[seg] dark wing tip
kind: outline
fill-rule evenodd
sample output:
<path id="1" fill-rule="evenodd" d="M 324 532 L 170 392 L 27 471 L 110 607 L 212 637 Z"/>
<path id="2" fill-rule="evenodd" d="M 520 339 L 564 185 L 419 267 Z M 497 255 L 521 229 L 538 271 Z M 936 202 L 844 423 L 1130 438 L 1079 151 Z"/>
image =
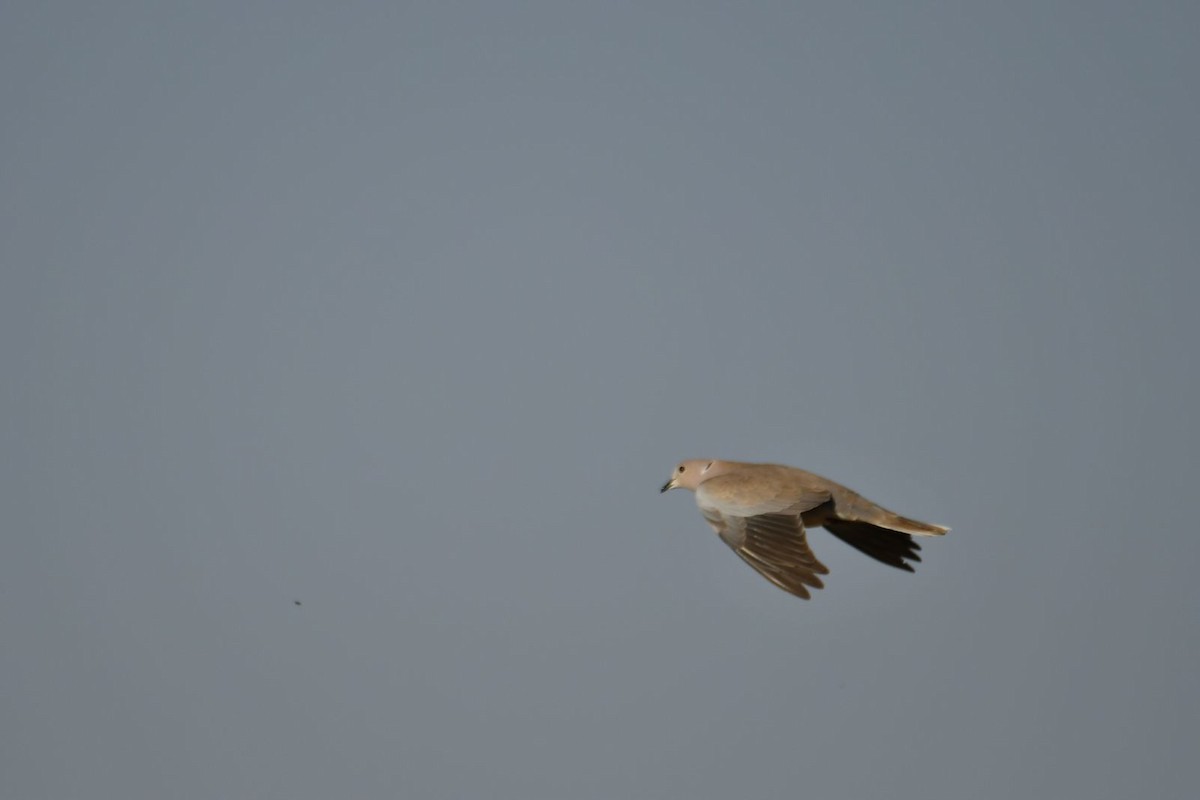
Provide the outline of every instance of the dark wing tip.
<path id="1" fill-rule="evenodd" d="M 824 526 L 830 533 L 861 552 L 882 563 L 907 572 L 915 572 L 912 562 L 920 562 L 920 544 L 909 534 L 859 521 L 827 520 Z"/>

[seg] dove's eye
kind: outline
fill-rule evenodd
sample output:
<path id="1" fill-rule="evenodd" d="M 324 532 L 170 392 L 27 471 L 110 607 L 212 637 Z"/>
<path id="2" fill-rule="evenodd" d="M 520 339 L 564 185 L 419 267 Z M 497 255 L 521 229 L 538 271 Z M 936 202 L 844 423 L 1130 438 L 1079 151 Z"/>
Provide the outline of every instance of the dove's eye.
<path id="1" fill-rule="evenodd" d="M 685 467 L 681 465 L 681 466 L 678 467 L 678 472 L 682 473 L 685 471 Z"/>

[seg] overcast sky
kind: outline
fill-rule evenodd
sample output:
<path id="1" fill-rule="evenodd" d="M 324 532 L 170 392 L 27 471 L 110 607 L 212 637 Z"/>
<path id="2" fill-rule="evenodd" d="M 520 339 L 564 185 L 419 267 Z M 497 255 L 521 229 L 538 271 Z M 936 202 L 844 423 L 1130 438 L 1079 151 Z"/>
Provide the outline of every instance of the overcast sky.
<path id="1" fill-rule="evenodd" d="M 1200 794 L 1200 534 L 1196 529 L 1200 264 L 1200 5 L 1156 2 L 593 3 L 11 2 L 0 10 L 0 790 L 2 798 L 498 798 L 1193 798 Z M 778 461 L 821 472 L 904 514 L 954 527 L 911 576 L 871 561 L 820 530 L 809 541 L 832 574 L 808 603 L 777 590 L 746 567 L 708 529 L 687 492 L 657 493 L 675 461 L 693 456 Z"/>

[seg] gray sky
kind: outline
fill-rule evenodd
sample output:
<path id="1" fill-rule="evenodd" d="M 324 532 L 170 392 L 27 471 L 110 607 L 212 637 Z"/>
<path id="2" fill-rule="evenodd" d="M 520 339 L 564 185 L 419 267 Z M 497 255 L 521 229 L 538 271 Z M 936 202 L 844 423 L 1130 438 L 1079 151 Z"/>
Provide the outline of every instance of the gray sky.
<path id="1" fill-rule="evenodd" d="M 1200 203 L 1199 7 L 1184 3 L 280 3 L 6 3 L 0 14 L 0 404 L 0 796 L 7 798 L 522 798 L 1192 798 L 1200 791 L 1200 597 L 1195 509 Z M 794 463 L 838 479 L 902 513 L 953 526 L 913 576 L 885 568 L 817 530 L 811 544 L 833 573 L 812 602 L 795 600 L 757 577 L 710 532 L 686 493 L 657 494 L 675 460 L 710 456 Z"/>

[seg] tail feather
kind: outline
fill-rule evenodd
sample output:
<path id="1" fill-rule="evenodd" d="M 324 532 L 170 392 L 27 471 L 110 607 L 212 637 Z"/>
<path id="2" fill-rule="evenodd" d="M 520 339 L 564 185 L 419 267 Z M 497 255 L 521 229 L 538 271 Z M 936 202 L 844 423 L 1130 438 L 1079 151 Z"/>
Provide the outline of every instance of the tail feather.
<path id="1" fill-rule="evenodd" d="M 922 522 L 888 512 L 882 520 L 871 520 L 871 523 L 881 527 L 885 527 L 898 532 L 921 536 L 936 536 L 945 535 L 950 529 L 944 526 Z"/>
<path id="2" fill-rule="evenodd" d="M 923 522 L 897 514 L 849 490 L 841 488 L 833 496 L 833 516 L 840 520 L 866 523 L 881 528 L 916 536 L 942 536 L 949 531 L 948 527 Z"/>
<path id="3" fill-rule="evenodd" d="M 844 487 L 837 486 L 832 493 L 832 508 L 825 509 L 822 516 L 813 520 L 856 549 L 881 562 L 906 571 L 913 571 L 912 562 L 920 562 L 919 547 L 913 536 L 941 536 L 950 531 L 948 527 L 924 522 L 899 515 Z"/>

